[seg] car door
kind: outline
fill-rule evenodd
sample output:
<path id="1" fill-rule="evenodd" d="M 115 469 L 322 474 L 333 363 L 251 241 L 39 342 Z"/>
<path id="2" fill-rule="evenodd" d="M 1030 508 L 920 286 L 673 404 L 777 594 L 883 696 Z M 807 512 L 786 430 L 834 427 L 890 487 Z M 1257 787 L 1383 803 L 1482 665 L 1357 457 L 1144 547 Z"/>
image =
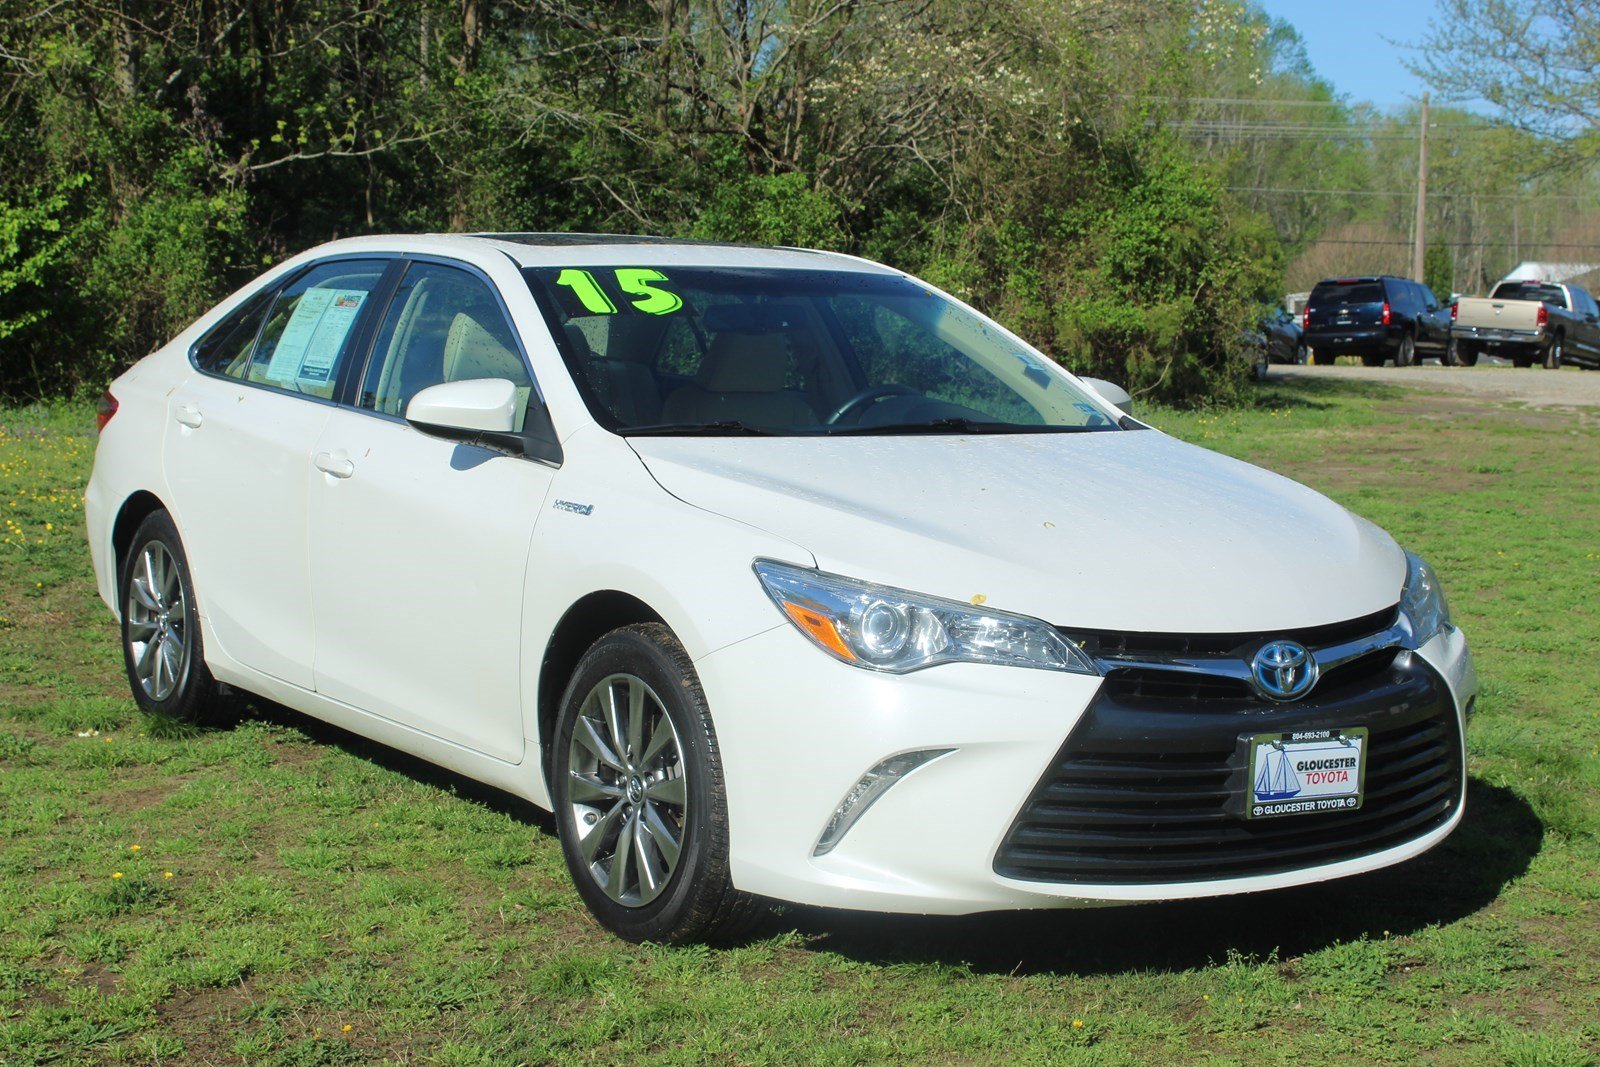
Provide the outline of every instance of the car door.
<path id="1" fill-rule="evenodd" d="M 172 510 L 179 525 L 210 634 L 224 655 L 251 669 L 308 689 L 312 687 L 312 616 L 306 534 L 306 502 L 309 456 L 331 412 L 335 376 L 357 341 L 370 299 L 391 260 L 365 258 L 328 261 L 312 266 L 253 297 L 199 340 L 192 353 L 197 370 L 169 397 L 169 420 L 162 450 Z"/>
<path id="2" fill-rule="evenodd" d="M 1420 321 L 1423 326 L 1420 332 L 1423 342 L 1431 349 L 1442 349 L 1448 342 L 1449 323 L 1447 310 L 1442 307 L 1437 297 L 1427 285 L 1418 284 L 1418 292 L 1422 303 L 1423 311 Z"/>
<path id="3" fill-rule="evenodd" d="M 1574 334 L 1583 353 L 1591 356 L 1600 355 L 1600 306 L 1586 290 L 1576 287 L 1569 287 L 1574 314 L 1578 320 Z"/>
<path id="4" fill-rule="evenodd" d="M 469 378 L 508 378 L 530 405 L 540 403 L 522 346 L 491 282 L 465 267 L 430 261 L 410 261 L 380 323 L 353 405 L 332 413 L 312 451 L 313 477 L 309 495 L 311 572 L 316 633 L 315 680 L 318 693 L 503 761 L 520 762 L 523 746 L 520 644 L 525 574 L 533 527 L 555 472 L 549 465 L 427 436 L 402 418 L 410 398 L 427 386 Z"/>

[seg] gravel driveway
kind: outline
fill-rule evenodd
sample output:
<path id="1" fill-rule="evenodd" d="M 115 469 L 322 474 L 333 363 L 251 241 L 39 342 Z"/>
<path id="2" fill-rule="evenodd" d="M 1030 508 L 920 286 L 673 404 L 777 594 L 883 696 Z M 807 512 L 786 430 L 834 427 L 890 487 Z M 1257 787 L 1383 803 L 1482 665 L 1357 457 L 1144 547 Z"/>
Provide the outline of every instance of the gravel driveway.
<path id="1" fill-rule="evenodd" d="M 1345 366 L 1303 366 L 1274 364 L 1270 369 L 1268 381 L 1302 378 L 1343 379 L 1413 387 L 1424 390 L 1519 402 L 1533 406 L 1600 407 L 1600 372 L 1568 367 L 1554 373 L 1536 368 L 1519 369 L 1508 366 L 1481 366 L 1470 368 L 1444 368 L 1430 365 L 1405 368 L 1386 367 L 1376 368 Z"/>

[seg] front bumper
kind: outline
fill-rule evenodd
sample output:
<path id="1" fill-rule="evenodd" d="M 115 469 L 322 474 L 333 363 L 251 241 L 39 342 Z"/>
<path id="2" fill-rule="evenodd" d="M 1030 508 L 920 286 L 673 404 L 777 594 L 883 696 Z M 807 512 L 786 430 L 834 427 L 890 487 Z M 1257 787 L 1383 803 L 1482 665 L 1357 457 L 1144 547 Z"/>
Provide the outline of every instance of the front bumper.
<path id="1" fill-rule="evenodd" d="M 1446 818 L 1411 836 L 1370 853 L 1237 877 L 1189 877 L 1103 884 L 1010 877 L 996 872 L 996 863 L 1021 810 L 1097 697 L 1101 678 L 975 665 L 947 665 L 903 676 L 879 675 L 830 661 L 786 624 L 713 653 L 696 663 L 716 722 L 730 813 L 732 881 L 742 890 L 791 902 L 862 910 L 941 914 L 1221 895 L 1292 886 L 1381 868 L 1425 852 L 1448 835 L 1461 818 L 1463 795 L 1457 795 Z M 934 748 L 954 750 L 912 772 L 883 794 L 829 853 L 813 855 L 821 830 L 866 769 L 897 753 Z M 1464 638 L 1452 629 L 1413 654 L 1435 676 L 1460 738 L 1477 683 Z"/>

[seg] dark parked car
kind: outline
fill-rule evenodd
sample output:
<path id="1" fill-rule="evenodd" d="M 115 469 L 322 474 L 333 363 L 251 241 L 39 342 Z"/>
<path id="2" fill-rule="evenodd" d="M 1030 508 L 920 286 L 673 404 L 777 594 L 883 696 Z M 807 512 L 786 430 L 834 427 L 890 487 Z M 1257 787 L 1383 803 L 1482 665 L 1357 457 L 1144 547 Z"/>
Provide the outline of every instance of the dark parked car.
<path id="1" fill-rule="evenodd" d="M 1443 359 L 1449 342 L 1450 315 L 1426 285 L 1392 275 L 1323 280 L 1314 287 L 1302 317 L 1303 343 L 1309 347 L 1316 363 L 1331 364 L 1338 355 L 1357 355 L 1368 366 L 1380 366 L 1391 358 L 1397 366 L 1411 366 L 1427 355 Z"/>
<path id="2" fill-rule="evenodd" d="M 1270 362 L 1288 364 L 1303 364 L 1307 362 L 1308 354 L 1303 343 L 1301 326 L 1289 312 L 1280 308 L 1262 320 L 1259 328 L 1264 340 Z"/>

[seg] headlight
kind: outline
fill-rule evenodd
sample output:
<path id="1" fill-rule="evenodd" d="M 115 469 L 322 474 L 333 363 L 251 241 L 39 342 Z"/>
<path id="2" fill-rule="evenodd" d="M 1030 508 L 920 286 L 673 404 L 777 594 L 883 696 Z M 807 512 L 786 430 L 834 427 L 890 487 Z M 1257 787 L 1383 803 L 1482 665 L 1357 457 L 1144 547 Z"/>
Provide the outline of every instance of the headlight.
<path id="1" fill-rule="evenodd" d="M 1089 674 L 1098 673 L 1085 654 L 1042 621 L 1018 615 L 979 610 L 971 606 L 775 562 L 757 561 L 753 567 L 763 586 L 787 619 L 823 651 L 852 666 L 890 673 L 904 673 L 944 663 L 965 662 L 996 664 Z"/>
<path id="2" fill-rule="evenodd" d="M 1436 574 L 1428 564 L 1409 550 L 1406 554 L 1408 570 L 1401 601 L 1401 616 L 1410 630 L 1410 637 L 1407 642 L 1408 647 L 1419 648 L 1450 626 L 1448 604 Z"/>

